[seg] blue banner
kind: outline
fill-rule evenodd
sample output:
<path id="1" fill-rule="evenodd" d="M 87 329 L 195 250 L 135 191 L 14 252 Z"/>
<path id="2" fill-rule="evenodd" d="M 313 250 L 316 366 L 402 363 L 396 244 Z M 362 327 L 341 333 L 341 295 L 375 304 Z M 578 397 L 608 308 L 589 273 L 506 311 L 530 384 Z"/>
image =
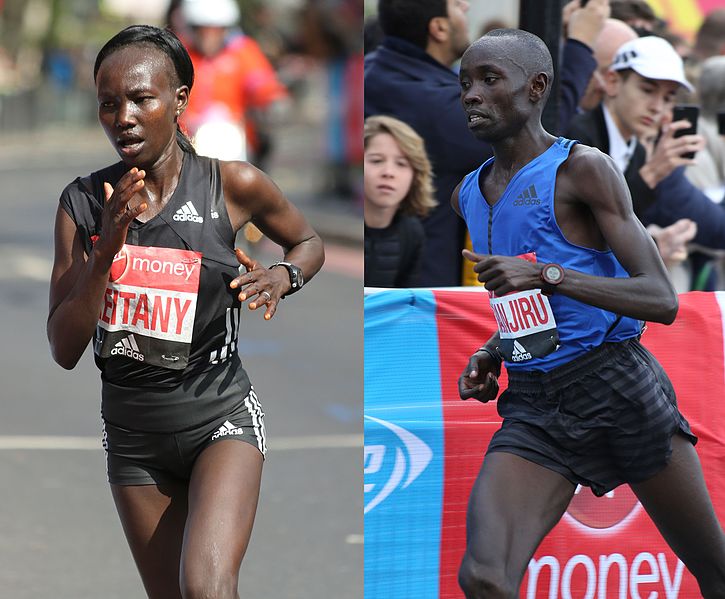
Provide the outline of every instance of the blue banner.
<path id="1" fill-rule="evenodd" d="M 436 303 L 432 292 L 392 290 L 374 294 L 365 298 L 365 451 L 364 455 L 365 527 L 365 599 L 438 599 L 439 563 L 444 465 L 440 370 L 438 359 L 438 331 L 436 321 Z"/>

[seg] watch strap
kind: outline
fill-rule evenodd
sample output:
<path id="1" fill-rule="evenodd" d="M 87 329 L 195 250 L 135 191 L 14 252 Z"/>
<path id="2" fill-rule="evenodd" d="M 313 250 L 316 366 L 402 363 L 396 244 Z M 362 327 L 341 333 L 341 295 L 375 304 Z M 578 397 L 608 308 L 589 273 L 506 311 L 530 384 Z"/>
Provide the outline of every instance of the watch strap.
<path id="1" fill-rule="evenodd" d="M 283 261 L 279 261 L 271 265 L 268 269 L 272 269 L 279 266 L 283 267 L 287 270 L 290 280 L 290 290 L 280 297 L 283 299 L 287 296 L 297 292 L 301 289 L 304 283 L 301 271 L 301 269 L 295 265 L 291 263 Z"/>

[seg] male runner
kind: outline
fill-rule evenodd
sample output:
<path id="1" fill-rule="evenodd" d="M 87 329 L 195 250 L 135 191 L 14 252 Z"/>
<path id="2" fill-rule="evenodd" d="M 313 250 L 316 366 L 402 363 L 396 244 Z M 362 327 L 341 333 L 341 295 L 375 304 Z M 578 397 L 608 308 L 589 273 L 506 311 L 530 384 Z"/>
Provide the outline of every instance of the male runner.
<path id="1" fill-rule="evenodd" d="M 624 179 L 610 158 L 597 150 L 545 132 L 540 117 L 554 78 L 551 57 L 543 41 L 525 31 L 505 29 L 491 32 L 470 46 L 462 58 L 460 73 L 461 97 L 472 133 L 493 145 L 494 157 L 464 179 L 452 193 L 452 206 L 467 221 L 475 253 L 463 251 L 489 292 L 500 331 L 473 355 L 458 382 L 461 399 L 495 400 L 501 363 L 506 362 L 510 385 L 497 404 L 504 421 L 492 440 L 469 500 L 467 547 L 458 577 L 467 598 L 515 598 L 529 561 L 542 539 L 561 518 L 579 484 L 590 486 L 597 496 L 628 482 L 668 543 L 698 581 L 704 598 L 725 597 L 725 538 L 710 501 L 688 423 L 678 410 L 672 385 L 656 359 L 639 343 L 642 321 L 673 322 L 679 305 L 654 243 L 634 214 Z"/>

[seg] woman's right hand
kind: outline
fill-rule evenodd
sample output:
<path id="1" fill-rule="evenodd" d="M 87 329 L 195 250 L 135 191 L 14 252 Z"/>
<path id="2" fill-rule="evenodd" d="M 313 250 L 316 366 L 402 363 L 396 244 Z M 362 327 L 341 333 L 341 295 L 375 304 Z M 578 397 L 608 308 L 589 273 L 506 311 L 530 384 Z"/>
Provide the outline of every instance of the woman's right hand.
<path id="1" fill-rule="evenodd" d="M 131 207 L 130 202 L 134 197 L 140 193 L 144 186 L 145 171 L 135 167 L 123 175 L 114 188 L 108 182 L 104 182 L 105 202 L 102 218 L 102 223 L 100 237 L 95 246 L 95 251 L 97 251 L 109 261 L 119 252 L 125 243 L 128 227 L 133 220 L 147 209 L 148 205 L 144 200 L 139 201 L 135 207 Z"/>

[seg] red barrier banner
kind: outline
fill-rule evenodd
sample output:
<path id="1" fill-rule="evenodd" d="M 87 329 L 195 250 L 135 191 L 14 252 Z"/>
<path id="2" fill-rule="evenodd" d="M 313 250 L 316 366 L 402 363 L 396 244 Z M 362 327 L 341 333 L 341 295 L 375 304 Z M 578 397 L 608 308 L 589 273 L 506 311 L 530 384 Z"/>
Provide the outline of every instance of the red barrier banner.
<path id="1" fill-rule="evenodd" d="M 692 599 L 700 597 L 696 582 L 669 548 L 629 488 L 622 486 L 604 497 L 596 498 L 587 487 L 578 490 L 565 516 L 544 541 L 531 561 L 521 589 L 521 597 L 543 599 L 677 598 Z M 463 402 L 458 398 L 457 379 L 472 353 L 486 341 L 496 328 L 485 292 L 435 291 L 437 312 L 445 443 L 445 467 L 440 556 L 440 598 L 458 598 L 463 596 L 457 584 L 457 572 L 465 546 L 465 514 L 469 492 L 480 467 L 488 442 L 500 423 L 495 401 L 485 405 L 473 401 Z M 722 305 L 725 305 L 725 293 L 683 293 L 677 319 L 672 326 L 649 324 L 641 341 L 660 361 L 672 380 L 681 410 L 699 439 L 697 449 L 718 517 L 725 518 L 725 390 Z M 506 389 L 505 372 L 500 379 L 501 388 Z"/>

